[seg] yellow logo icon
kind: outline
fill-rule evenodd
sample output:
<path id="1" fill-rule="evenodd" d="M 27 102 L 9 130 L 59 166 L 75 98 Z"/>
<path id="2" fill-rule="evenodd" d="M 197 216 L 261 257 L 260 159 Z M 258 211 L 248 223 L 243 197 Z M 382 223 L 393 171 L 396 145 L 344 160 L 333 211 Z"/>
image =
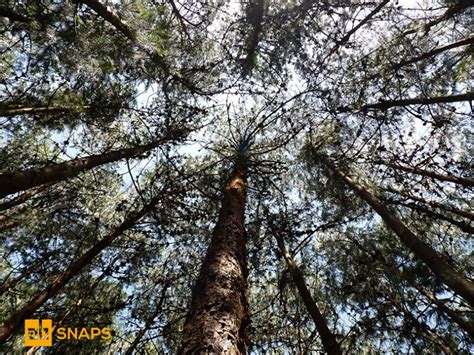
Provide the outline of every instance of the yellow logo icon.
<path id="1" fill-rule="evenodd" d="M 42 320 L 36 319 L 29 319 L 25 321 L 24 346 L 39 347 L 44 346 L 51 347 L 53 342 L 53 331 L 56 340 L 93 340 L 97 338 L 104 341 L 107 341 L 111 339 L 112 335 L 110 328 L 101 328 L 97 327 L 87 328 L 83 327 L 79 328 L 63 327 L 53 327 L 51 318 Z"/>
<path id="2" fill-rule="evenodd" d="M 36 347 L 37 346 L 52 346 L 53 335 L 53 331 L 52 320 L 50 319 L 38 320 L 40 319 L 30 319 L 25 321 L 24 345 Z"/>

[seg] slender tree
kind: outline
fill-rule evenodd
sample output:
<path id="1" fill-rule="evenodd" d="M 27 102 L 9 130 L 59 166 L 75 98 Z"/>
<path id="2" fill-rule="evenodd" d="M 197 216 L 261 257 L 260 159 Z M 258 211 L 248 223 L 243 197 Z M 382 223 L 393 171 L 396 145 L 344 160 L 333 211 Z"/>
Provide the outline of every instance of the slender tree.
<path id="1" fill-rule="evenodd" d="M 461 274 L 460 274 L 441 258 L 432 247 L 423 241 L 405 226 L 400 219 L 391 212 L 374 196 L 355 181 L 344 174 L 322 155 L 316 154 L 317 159 L 333 172 L 335 176 L 354 191 L 358 196 L 369 204 L 382 218 L 389 227 L 411 251 L 429 267 L 438 278 L 442 282 L 472 305 L 474 305 L 474 284 Z"/>
<path id="2" fill-rule="evenodd" d="M 472 299 L 469 234 L 473 215 L 468 208 L 471 188 L 469 119 L 472 114 L 471 64 L 473 0 L 428 0 L 421 2 L 322 0 L 250 0 L 239 4 L 223 1 L 116 1 L 108 0 L 28 1 L 3 0 L 0 6 L 0 289 L 0 326 L 8 340 L 0 345 L 0 353 L 22 352 L 22 318 L 49 318 L 61 326 L 113 327 L 114 333 L 109 341 L 57 341 L 45 352 L 70 353 L 178 353 L 341 353 L 401 353 L 470 352 L 473 323 L 468 304 Z M 176 175 L 187 182 L 163 192 L 163 200 L 121 236 L 114 232 L 124 220 L 134 219 L 127 206 L 144 206 L 154 193 L 143 186 L 170 186 Z M 310 171 L 299 164 L 307 135 L 323 144 L 341 177 L 305 155 Z M 141 151 L 146 145 L 160 139 L 164 127 L 174 127 L 190 133 L 188 139 Z M 265 208 L 284 211 L 285 224 L 272 219 L 284 242 L 270 236 Z M 254 140 L 235 160 L 229 157 L 228 143 L 237 144 L 241 134 Z M 358 174 L 342 163 L 356 160 L 368 171 L 356 182 Z M 164 280 L 173 282 L 163 291 Z M 134 205 L 128 197 L 139 195 Z M 287 261 L 280 260 L 279 246 Z M 252 184 L 246 185 L 248 169 Z"/>
<path id="3" fill-rule="evenodd" d="M 306 285 L 303 274 L 296 264 L 292 256 L 286 248 L 285 246 L 283 237 L 280 232 L 275 227 L 271 225 L 271 231 L 275 238 L 281 253 L 292 276 L 293 280 L 304 303 L 308 312 L 313 320 L 320 337 L 325 350 L 329 354 L 342 354 L 340 347 L 335 335 L 333 333 L 328 327 L 325 319 Z"/>
<path id="4" fill-rule="evenodd" d="M 129 214 L 124 221 L 109 234 L 103 238 L 79 258 L 73 262 L 60 274 L 51 281 L 46 288 L 36 294 L 24 305 L 15 312 L 0 328 L 0 343 L 5 342 L 15 330 L 22 326 L 24 320 L 34 314 L 37 309 L 50 299 L 57 295 L 66 284 L 94 260 L 98 255 L 127 230 L 134 226 L 134 224 L 152 210 L 162 197 L 161 192 L 142 208 Z"/>

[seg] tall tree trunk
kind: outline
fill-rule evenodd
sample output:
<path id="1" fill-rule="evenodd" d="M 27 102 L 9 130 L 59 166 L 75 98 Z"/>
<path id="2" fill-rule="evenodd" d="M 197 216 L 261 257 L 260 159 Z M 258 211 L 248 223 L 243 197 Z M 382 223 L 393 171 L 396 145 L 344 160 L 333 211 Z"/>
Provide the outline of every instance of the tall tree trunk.
<path id="1" fill-rule="evenodd" d="M 461 296 L 474 307 L 474 283 L 470 281 L 456 271 L 439 256 L 433 248 L 419 238 L 404 225 L 400 219 L 396 217 L 394 213 L 390 212 L 378 199 L 350 178 L 342 173 L 330 162 L 324 156 L 316 155 L 334 174 L 339 179 L 352 189 L 356 194 L 370 205 L 382 218 L 388 226 L 412 252 L 430 268 L 440 281 L 446 285 L 457 294 Z"/>
<path id="2" fill-rule="evenodd" d="M 24 190 L 47 183 L 60 181 L 72 177 L 76 176 L 80 173 L 100 165 L 120 160 L 121 159 L 134 157 L 154 148 L 164 143 L 167 139 L 162 139 L 152 143 L 136 147 L 117 150 L 97 155 L 93 155 L 82 158 L 78 158 L 61 163 L 50 165 L 42 168 L 38 168 L 20 171 L 12 173 L 0 174 L 0 198 L 16 192 Z"/>
<path id="3" fill-rule="evenodd" d="M 321 338 L 322 343 L 325 350 L 328 354 L 342 354 L 341 350 L 335 336 L 328 327 L 325 319 L 307 287 L 302 273 L 294 261 L 291 255 L 284 245 L 284 241 L 282 236 L 278 230 L 272 226 L 271 227 L 272 233 L 276 240 L 279 248 L 284 258 L 291 275 L 301 297 L 305 305 L 307 310 L 314 322 L 317 330 Z"/>
<path id="4" fill-rule="evenodd" d="M 125 355 L 132 355 L 138 345 L 143 337 L 146 333 L 153 325 L 156 317 L 162 312 L 162 308 L 165 298 L 167 289 L 171 284 L 168 282 L 163 285 L 161 292 L 160 298 L 153 312 L 147 320 L 143 328 L 140 329 L 129 348 L 126 350 Z"/>
<path id="5" fill-rule="evenodd" d="M 239 156 L 225 190 L 219 217 L 197 281 L 193 289 L 190 309 L 184 325 L 182 342 L 179 354 L 201 354 L 205 353 L 220 354 L 246 354 L 246 338 L 245 329 L 248 322 L 247 297 L 247 287 L 246 236 L 244 226 L 244 214 L 246 199 L 246 157 Z"/>
<path id="6" fill-rule="evenodd" d="M 467 93 L 455 95 L 448 96 L 428 97 L 422 97 L 418 98 L 406 99 L 395 100 L 389 101 L 381 100 L 377 103 L 364 105 L 360 107 L 355 108 L 347 107 L 348 106 L 339 107 L 339 112 L 350 112 L 356 110 L 378 109 L 383 110 L 388 110 L 389 108 L 396 107 L 414 105 L 427 105 L 445 103 L 459 102 L 466 101 L 470 101 L 474 100 L 474 92 L 467 92 Z"/>
<path id="7" fill-rule="evenodd" d="M 430 177 L 437 180 L 455 183 L 467 187 L 474 187 L 474 179 L 452 175 L 442 174 L 423 169 L 416 167 L 405 166 L 395 163 L 389 162 L 382 160 L 378 160 L 374 163 L 384 165 L 393 169 L 399 170 L 423 176 Z"/>
<path id="8" fill-rule="evenodd" d="M 39 292 L 26 304 L 18 310 L 6 321 L 4 325 L 0 327 L 0 344 L 5 342 L 15 330 L 21 327 L 24 320 L 31 316 L 40 307 L 47 301 L 57 295 L 62 288 L 73 278 L 77 275 L 87 266 L 106 248 L 125 231 L 133 226 L 136 222 L 153 209 L 161 197 L 161 194 L 159 194 L 140 210 L 130 213 L 121 225 L 116 228 L 109 234 L 97 243 L 82 256 L 67 267 L 63 272 L 53 279 L 45 289 Z"/>

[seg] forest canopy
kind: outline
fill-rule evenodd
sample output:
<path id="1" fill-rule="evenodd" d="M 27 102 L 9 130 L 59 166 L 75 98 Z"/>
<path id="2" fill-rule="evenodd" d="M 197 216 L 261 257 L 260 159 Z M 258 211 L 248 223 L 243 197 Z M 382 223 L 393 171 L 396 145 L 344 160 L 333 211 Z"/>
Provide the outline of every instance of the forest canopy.
<path id="1" fill-rule="evenodd" d="M 244 1 L 186 0 L 1 0 L 0 9 L 0 353 L 201 354 L 383 354 L 470 354 L 474 349 L 473 186 L 474 0 L 248 0 Z M 37 339 L 53 338 L 52 346 L 26 346 L 25 320 L 51 318 L 54 328 L 108 328 L 108 339 L 59 339 L 53 330 Z"/>

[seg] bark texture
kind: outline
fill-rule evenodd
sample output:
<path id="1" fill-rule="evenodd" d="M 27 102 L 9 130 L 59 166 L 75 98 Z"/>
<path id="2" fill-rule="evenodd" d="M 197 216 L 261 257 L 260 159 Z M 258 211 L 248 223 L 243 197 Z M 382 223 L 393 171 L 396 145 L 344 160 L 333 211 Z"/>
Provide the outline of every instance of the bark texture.
<path id="1" fill-rule="evenodd" d="M 314 322 L 324 348 L 328 354 L 342 354 L 341 350 L 335 336 L 328 327 L 325 319 L 307 287 L 302 273 L 294 261 L 293 258 L 285 246 L 283 238 L 279 231 L 272 227 L 272 231 L 277 241 L 278 246 L 284 258 L 291 275 L 301 297 L 305 305 L 307 310 Z"/>
<path id="2" fill-rule="evenodd" d="M 197 281 L 193 291 L 190 310 L 184 325 L 182 343 L 179 354 L 246 354 L 246 340 L 245 329 L 248 322 L 247 299 L 247 284 L 246 239 L 244 227 L 244 213 L 246 198 L 246 167 L 245 160 L 242 156 L 237 162 L 225 190 L 222 204 L 217 224 L 213 232 L 212 238 Z"/>
<path id="3" fill-rule="evenodd" d="M 454 269 L 441 257 L 436 252 L 432 247 L 423 241 L 405 226 L 400 219 L 391 212 L 374 196 L 361 186 L 338 170 L 331 162 L 327 161 L 324 157 L 318 156 L 323 163 L 333 172 L 335 176 L 352 189 L 357 195 L 368 203 L 381 217 L 388 226 L 410 250 L 430 268 L 437 278 L 457 294 L 461 296 L 472 306 L 474 306 L 474 283 L 470 281 Z"/>
<path id="4" fill-rule="evenodd" d="M 100 165 L 116 161 L 125 158 L 130 158 L 141 154 L 162 144 L 166 140 L 160 140 L 149 144 L 130 148 L 121 149 L 97 155 L 93 155 L 81 158 L 70 160 L 62 163 L 50 165 L 42 168 L 32 169 L 20 171 L 14 173 L 0 174 L 0 198 L 11 194 L 47 183 L 63 180 L 67 178 L 73 177 L 84 171 Z"/>
<path id="5" fill-rule="evenodd" d="M 18 310 L 6 321 L 4 325 L 0 327 L 0 344 L 5 342 L 15 330 L 21 328 L 25 319 L 34 314 L 37 309 L 50 299 L 57 295 L 60 291 L 71 279 L 77 275 L 88 265 L 106 248 L 119 236 L 125 231 L 130 228 L 141 218 L 147 213 L 158 203 L 160 196 L 156 196 L 145 206 L 141 210 L 132 212 L 115 230 L 102 239 L 78 259 L 69 265 L 63 272 L 53 279 L 47 287 L 33 296 L 31 300 Z"/>

